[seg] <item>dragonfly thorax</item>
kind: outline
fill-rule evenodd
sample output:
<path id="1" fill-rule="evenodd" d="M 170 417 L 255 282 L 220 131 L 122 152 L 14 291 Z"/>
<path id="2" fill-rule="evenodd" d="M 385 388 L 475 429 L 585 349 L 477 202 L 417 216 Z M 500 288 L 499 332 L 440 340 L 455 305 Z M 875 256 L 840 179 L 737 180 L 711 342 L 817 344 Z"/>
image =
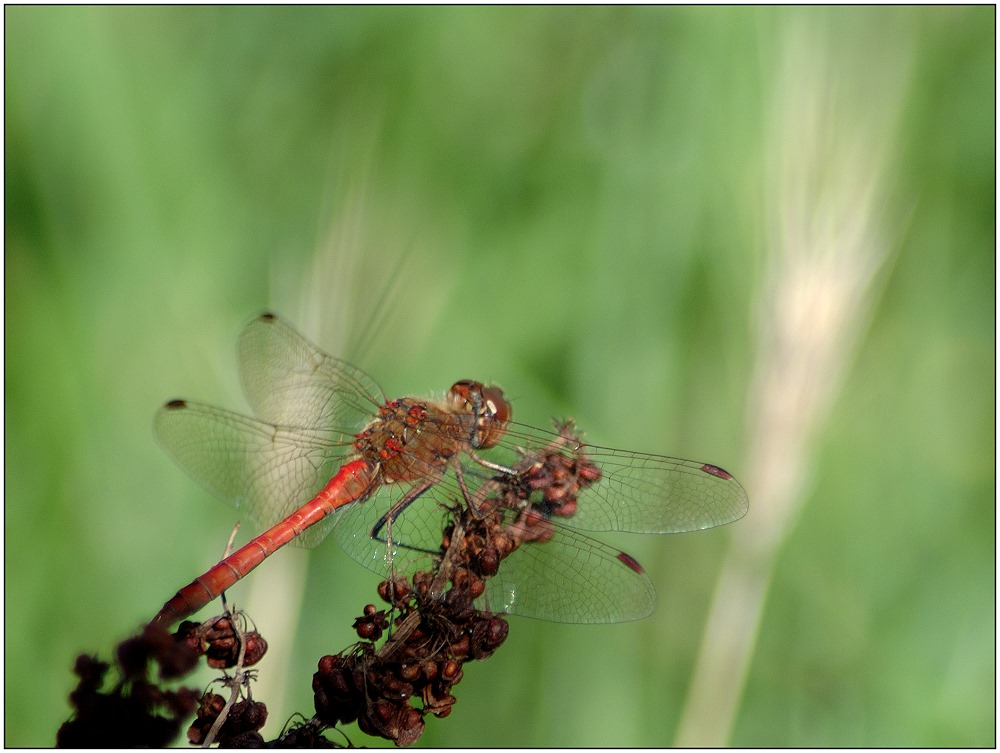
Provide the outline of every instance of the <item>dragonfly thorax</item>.
<path id="1" fill-rule="evenodd" d="M 450 459 L 461 452 L 494 447 L 503 437 L 512 412 L 510 405 L 499 388 L 468 380 L 453 384 L 443 405 L 411 398 L 403 398 L 389 402 L 380 408 L 378 415 L 354 440 L 354 449 L 373 468 L 377 468 L 383 481 L 389 483 L 434 479 L 443 475 Z"/>
<path id="2" fill-rule="evenodd" d="M 385 483 L 408 482 L 438 478 L 444 473 L 449 460 L 467 446 L 469 432 L 468 419 L 446 410 L 439 406 L 412 398 L 403 398 L 389 402 L 379 409 L 379 415 L 354 440 L 355 451 L 377 470 Z"/>

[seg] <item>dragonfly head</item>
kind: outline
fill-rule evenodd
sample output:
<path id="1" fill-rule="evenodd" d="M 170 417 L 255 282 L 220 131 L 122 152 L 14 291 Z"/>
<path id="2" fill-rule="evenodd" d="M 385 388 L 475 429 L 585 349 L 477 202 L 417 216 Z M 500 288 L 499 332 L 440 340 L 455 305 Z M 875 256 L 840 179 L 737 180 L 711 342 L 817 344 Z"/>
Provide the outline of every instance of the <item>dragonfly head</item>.
<path id="1" fill-rule="evenodd" d="M 477 449 L 487 449 L 495 446 L 502 439 L 512 415 L 512 407 L 500 388 L 495 386 L 484 386 L 481 382 L 470 380 L 460 380 L 452 386 L 448 394 L 448 402 L 454 410 L 470 415 L 474 420 L 474 433 L 472 437 L 473 446 Z"/>

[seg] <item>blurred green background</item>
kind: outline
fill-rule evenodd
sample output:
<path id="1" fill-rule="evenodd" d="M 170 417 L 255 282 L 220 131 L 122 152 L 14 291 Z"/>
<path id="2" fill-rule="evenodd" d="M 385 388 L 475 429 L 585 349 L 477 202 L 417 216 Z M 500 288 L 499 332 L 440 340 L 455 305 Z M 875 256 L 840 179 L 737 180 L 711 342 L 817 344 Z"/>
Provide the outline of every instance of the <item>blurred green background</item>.
<path id="1" fill-rule="evenodd" d="M 995 100 L 993 7 L 939 8 L 125 8 L 5 7 L 5 744 L 47 747 L 66 717 L 75 654 L 108 652 L 223 549 L 234 515 L 175 468 L 152 439 L 151 418 L 163 400 L 184 395 L 242 410 L 234 345 L 241 326 L 260 310 L 276 309 L 329 351 L 352 358 L 394 395 L 441 391 L 458 378 L 496 380 L 512 395 L 519 420 L 545 426 L 550 416 L 574 415 L 594 441 L 709 460 L 745 476 L 746 399 L 754 355 L 752 305 L 767 249 L 760 197 L 768 178 L 762 160 L 780 50 L 791 29 L 807 29 L 830 60 L 861 80 L 908 53 L 900 116 L 884 149 L 893 154 L 882 210 L 895 225 L 894 247 L 861 348 L 815 444 L 806 503 L 781 551 L 731 743 L 742 746 L 991 746 L 995 744 Z M 421 746 L 648 746 L 673 742 L 728 529 L 671 537 L 608 537 L 647 564 L 661 597 L 658 612 L 645 622 L 607 626 L 557 625 L 513 617 L 507 644 L 488 662 L 468 664 L 451 718 L 429 721 Z M 266 599 L 251 613 L 275 650 L 260 666 L 271 737 L 293 711 L 310 712 L 314 663 L 353 641 L 350 626 L 378 582 L 329 543 L 310 553 L 292 549 L 276 556 L 305 589 L 300 624 L 286 640 L 271 633 Z M 265 688 L 284 675 L 288 692 Z M 352 729 L 354 743 L 378 744 Z"/>

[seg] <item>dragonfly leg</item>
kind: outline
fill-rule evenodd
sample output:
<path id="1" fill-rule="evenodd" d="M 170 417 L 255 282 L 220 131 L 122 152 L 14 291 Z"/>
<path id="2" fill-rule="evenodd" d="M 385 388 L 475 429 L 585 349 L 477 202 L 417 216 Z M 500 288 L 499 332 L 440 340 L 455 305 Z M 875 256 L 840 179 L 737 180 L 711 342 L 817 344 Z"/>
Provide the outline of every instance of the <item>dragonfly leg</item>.
<path id="1" fill-rule="evenodd" d="M 392 555 L 391 524 L 408 507 L 432 487 L 434 482 L 428 481 L 413 487 L 376 521 L 368 535 L 373 539 L 385 542 L 389 548 L 390 570 L 393 568 L 391 563 Z M 380 538 L 380 534 L 384 528 L 386 532 L 386 538 Z M 425 552 L 434 554 L 437 552 Z M 424 551 L 418 549 L 416 551 Z"/>
<path id="2" fill-rule="evenodd" d="M 517 475 L 517 471 L 511 468 L 479 456 L 476 452 L 468 451 L 468 456 L 478 464 L 499 474 L 509 476 L 513 476 Z"/>

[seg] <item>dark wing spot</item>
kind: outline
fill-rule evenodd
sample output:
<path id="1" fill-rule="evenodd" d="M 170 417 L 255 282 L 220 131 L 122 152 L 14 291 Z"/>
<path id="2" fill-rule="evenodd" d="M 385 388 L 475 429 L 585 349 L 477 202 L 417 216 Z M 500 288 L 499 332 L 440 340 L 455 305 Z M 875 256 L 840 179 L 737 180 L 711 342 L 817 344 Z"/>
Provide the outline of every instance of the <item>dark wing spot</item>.
<path id="1" fill-rule="evenodd" d="M 630 555 L 624 552 L 618 552 L 617 558 L 628 567 L 637 573 L 641 574 L 645 572 L 640 563 Z"/>
<path id="2" fill-rule="evenodd" d="M 702 471 L 725 480 L 731 480 L 732 476 L 729 472 L 717 466 L 709 464 L 704 464 L 700 467 Z"/>
<path id="3" fill-rule="evenodd" d="M 186 402 L 181 399 L 172 400 L 165 404 L 164 409 L 181 409 L 186 407 Z"/>

